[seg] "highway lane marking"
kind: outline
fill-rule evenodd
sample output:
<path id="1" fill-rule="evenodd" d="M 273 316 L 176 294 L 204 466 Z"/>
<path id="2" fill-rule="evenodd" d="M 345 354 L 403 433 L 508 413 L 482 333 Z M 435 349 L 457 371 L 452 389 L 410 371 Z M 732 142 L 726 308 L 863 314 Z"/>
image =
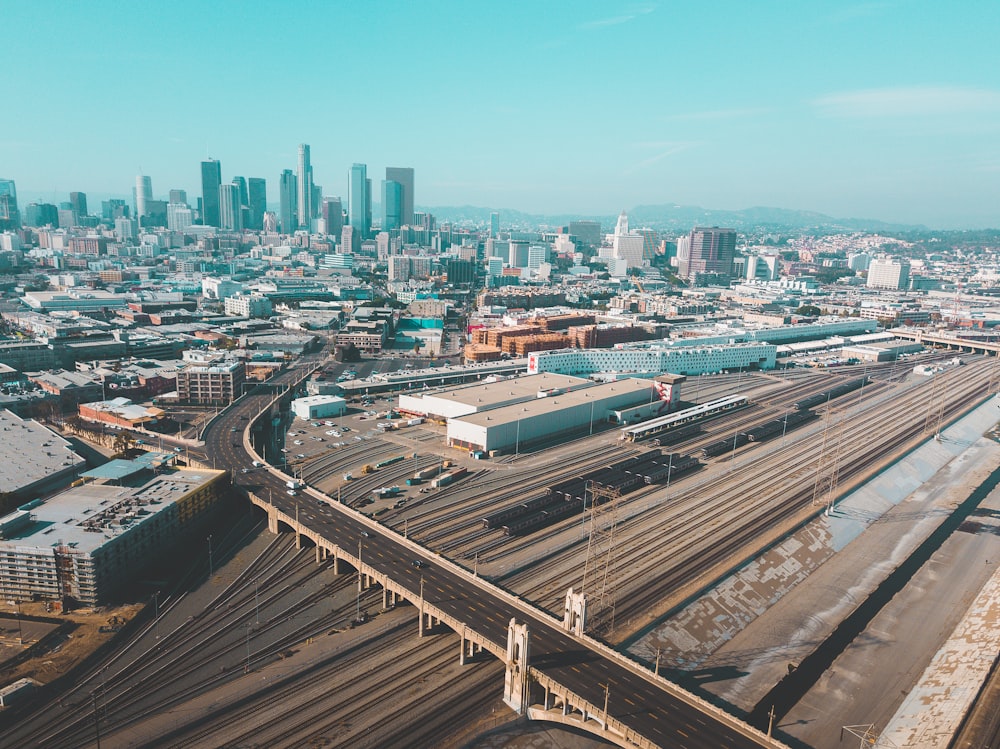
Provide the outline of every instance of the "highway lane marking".
<path id="1" fill-rule="evenodd" d="M 676 729 L 676 732 L 685 738 L 689 738 L 688 734 L 685 733 L 679 729 Z"/>

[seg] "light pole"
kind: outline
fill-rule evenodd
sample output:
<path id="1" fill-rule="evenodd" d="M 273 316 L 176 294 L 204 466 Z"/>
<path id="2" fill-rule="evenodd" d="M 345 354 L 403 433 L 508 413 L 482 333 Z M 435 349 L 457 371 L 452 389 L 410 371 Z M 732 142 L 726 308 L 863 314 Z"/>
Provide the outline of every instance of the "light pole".
<path id="1" fill-rule="evenodd" d="M 255 591 L 255 621 L 259 626 L 259 601 L 258 582 L 259 578 L 255 577 L 254 581 Z"/>
<path id="2" fill-rule="evenodd" d="M 253 625 L 249 622 L 245 623 L 246 633 L 246 647 L 247 657 L 245 669 L 245 673 L 250 673 L 250 632 Z"/>
<path id="3" fill-rule="evenodd" d="M 155 639 L 159 640 L 158 627 L 159 614 L 158 605 L 158 599 L 159 591 L 154 592 L 154 633 Z"/>

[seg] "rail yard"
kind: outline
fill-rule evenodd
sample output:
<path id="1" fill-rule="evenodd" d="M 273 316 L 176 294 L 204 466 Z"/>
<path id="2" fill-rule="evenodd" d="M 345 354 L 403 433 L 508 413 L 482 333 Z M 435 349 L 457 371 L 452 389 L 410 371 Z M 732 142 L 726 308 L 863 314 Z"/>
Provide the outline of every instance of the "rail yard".
<path id="1" fill-rule="evenodd" d="M 689 383 L 682 406 L 699 414 L 644 431 L 602 422 L 576 434 L 489 458 L 446 446 L 444 425 L 395 417 L 391 396 L 355 402 L 348 415 L 321 422 L 284 421 L 271 436 L 256 435 L 260 453 L 283 456 L 281 470 L 326 494 L 325 500 L 288 488 L 303 519 L 317 513 L 316 503 L 342 503 L 560 617 L 568 587 L 588 594 L 588 630 L 619 644 L 652 626 L 803 523 L 834 506 L 840 495 L 869 478 L 995 392 L 998 379 L 995 359 L 965 355 L 961 367 L 943 353 L 928 353 L 920 362 L 938 367 L 932 376 L 913 375 L 910 366 L 896 363 L 829 371 L 795 370 L 702 376 Z M 384 608 L 379 593 L 295 548 L 291 536 L 261 536 L 249 519 L 227 539 L 233 557 L 248 556 L 227 579 L 217 576 L 189 596 L 157 597 L 157 614 L 112 657 L 100 660 L 53 705 L 4 735 L 0 746 L 89 745 L 97 729 L 115 745 L 150 745 L 148 736 L 163 736 L 158 746 L 222 745 L 441 746 L 459 723 L 496 716 L 503 665 L 487 658 L 458 667 L 453 636 L 417 639 L 414 608 Z M 248 467 L 233 474 L 235 486 L 254 486 L 259 467 Z"/>

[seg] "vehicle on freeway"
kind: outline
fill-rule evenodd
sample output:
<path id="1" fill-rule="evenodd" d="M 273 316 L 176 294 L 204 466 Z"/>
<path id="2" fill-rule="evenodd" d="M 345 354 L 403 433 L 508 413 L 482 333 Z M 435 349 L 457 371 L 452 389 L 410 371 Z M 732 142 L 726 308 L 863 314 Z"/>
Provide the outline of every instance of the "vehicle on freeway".
<path id="1" fill-rule="evenodd" d="M 306 455 L 301 453 L 297 454 L 296 453 L 296 458 L 301 459 L 305 459 L 306 457 Z"/>
<path id="2" fill-rule="evenodd" d="M 296 439 L 293 444 L 299 446 L 304 444 L 303 440 L 299 439 Z"/>
<path id="3" fill-rule="evenodd" d="M 286 491 L 289 496 L 295 496 L 297 495 L 297 491 L 292 489 L 290 489 Z"/>
<path id="4" fill-rule="evenodd" d="M 428 566 L 427 563 L 419 559 L 415 559 L 412 563 L 413 567 L 420 569 Z"/>

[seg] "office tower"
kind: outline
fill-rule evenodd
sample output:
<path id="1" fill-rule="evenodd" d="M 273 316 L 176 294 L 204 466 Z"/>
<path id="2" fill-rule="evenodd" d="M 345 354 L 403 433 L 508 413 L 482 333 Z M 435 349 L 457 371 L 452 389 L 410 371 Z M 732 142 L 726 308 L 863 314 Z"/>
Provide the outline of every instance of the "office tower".
<path id="1" fill-rule="evenodd" d="M 397 229 L 402 225 L 401 218 L 403 207 L 403 185 L 395 181 L 386 179 L 382 181 L 382 191 L 381 198 L 383 213 L 382 229 L 386 231 Z"/>
<path id="2" fill-rule="evenodd" d="M 523 268 L 527 268 L 529 244 L 525 241 L 516 241 L 512 240 L 509 244 L 508 261 L 508 265 L 512 267 Z"/>
<path id="3" fill-rule="evenodd" d="M 262 228 L 264 232 L 272 233 L 278 231 L 278 217 L 276 213 L 272 211 L 265 211 L 263 217 L 263 224 Z"/>
<path id="4" fill-rule="evenodd" d="M 500 229 L 500 216 L 499 212 L 492 212 L 490 220 L 490 237 L 494 239 L 498 237 Z"/>
<path id="5" fill-rule="evenodd" d="M 58 226 L 58 209 L 54 204 L 38 203 L 29 203 L 24 210 L 24 224 L 31 227 Z"/>
<path id="6" fill-rule="evenodd" d="M 237 176 L 232 179 L 232 184 L 237 187 L 241 206 L 249 206 L 249 201 L 247 181 L 244 177 Z"/>
<path id="7" fill-rule="evenodd" d="M 69 196 L 70 200 L 71 210 L 75 211 L 78 217 L 88 216 L 86 193 L 80 192 L 70 192 Z"/>
<path id="8" fill-rule="evenodd" d="M 569 225 L 569 234 L 574 236 L 578 245 L 586 245 L 592 247 L 598 247 L 601 243 L 601 226 L 599 222 L 593 221 L 579 220 L 581 221 L 571 221 Z"/>
<path id="9" fill-rule="evenodd" d="M 192 209 L 185 203 L 179 202 L 172 202 L 167 204 L 167 227 L 172 231 L 182 232 L 194 223 L 194 217 Z"/>
<path id="10" fill-rule="evenodd" d="M 365 164 L 356 163 L 350 168 L 349 179 L 349 222 L 357 234 L 363 237 L 370 231 L 370 219 L 371 211 L 368 198 L 370 194 L 369 182 L 367 178 L 367 168 Z"/>
<path id="11" fill-rule="evenodd" d="M 339 252 L 344 254 L 357 252 L 360 248 L 360 238 L 356 229 L 350 225 L 344 225 L 341 231 L 341 240 L 339 248 Z"/>
<path id="12" fill-rule="evenodd" d="M 11 230 L 20 227 L 20 222 L 16 194 L 16 188 L 14 180 L 4 179 L 0 179 L 0 230 Z"/>
<path id="13" fill-rule="evenodd" d="M 321 215 L 325 222 L 326 228 L 326 233 L 331 236 L 340 236 L 344 225 L 342 201 L 340 197 L 325 197 L 322 203 L 322 211 Z"/>
<path id="14" fill-rule="evenodd" d="M 289 169 L 284 169 L 281 174 L 279 180 L 279 216 L 282 233 L 290 234 L 294 232 L 297 227 L 297 182 L 295 174 Z"/>
<path id="15" fill-rule="evenodd" d="M 242 227 L 242 215 L 239 188 L 236 184 L 219 185 L 219 206 L 220 228 L 233 231 L 240 231 Z"/>
<path id="16" fill-rule="evenodd" d="M 169 198 L 168 203 L 173 204 L 182 204 L 187 205 L 187 200 L 186 191 L 181 189 L 171 189 L 169 192 Z"/>
<path id="17" fill-rule="evenodd" d="M 147 202 L 152 200 L 152 194 L 151 177 L 140 175 L 136 175 L 135 198 L 136 218 L 142 223 L 142 218 L 146 216 L 148 208 Z"/>
<path id="18" fill-rule="evenodd" d="M 129 211 L 125 200 L 119 199 L 110 199 L 102 202 L 102 219 L 109 222 L 114 222 L 117 218 L 129 217 Z"/>
<path id="19" fill-rule="evenodd" d="M 263 221 L 266 210 L 266 180 L 262 178 L 249 177 L 248 182 L 248 192 L 249 222 L 246 228 L 258 231 L 263 229 Z"/>
<path id="20" fill-rule="evenodd" d="M 298 227 L 309 230 L 311 226 L 313 203 L 313 176 L 310 158 L 310 147 L 306 144 L 300 144 L 298 149 L 297 200 L 297 207 Z"/>
<path id="21" fill-rule="evenodd" d="M 542 244 L 532 244 L 528 246 L 527 254 L 526 267 L 530 270 L 538 270 L 542 263 L 548 262 L 549 258 L 549 249 L 548 245 Z"/>
<path id="22" fill-rule="evenodd" d="M 905 259 L 897 259 L 886 257 L 882 257 L 872 260 L 869 265 L 868 275 L 866 284 L 868 288 L 896 290 L 907 290 L 909 285 L 910 262 Z"/>
<path id="23" fill-rule="evenodd" d="M 414 168 L 386 167 L 385 180 L 398 183 L 401 187 L 401 202 L 400 225 L 412 225 L 414 214 Z"/>
<path id="24" fill-rule="evenodd" d="M 733 229 L 714 227 L 695 227 L 690 234 L 690 242 L 687 278 L 695 283 L 724 282 L 731 276 L 735 253 L 736 233 Z"/>
<path id="25" fill-rule="evenodd" d="M 202 213 L 201 220 L 202 224 L 216 227 L 220 227 L 220 211 L 219 200 L 221 181 L 221 162 L 210 159 L 201 163 L 202 193 Z"/>

